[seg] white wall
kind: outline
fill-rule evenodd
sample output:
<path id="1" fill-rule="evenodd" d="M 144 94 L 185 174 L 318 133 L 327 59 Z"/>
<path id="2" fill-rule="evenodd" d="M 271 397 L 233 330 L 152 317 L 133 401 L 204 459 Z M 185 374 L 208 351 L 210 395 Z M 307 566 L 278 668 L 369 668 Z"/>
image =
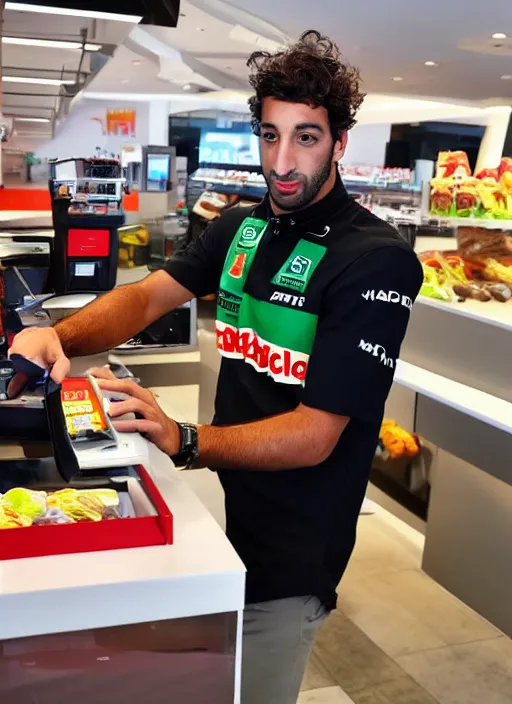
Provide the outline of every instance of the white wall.
<path id="1" fill-rule="evenodd" d="M 343 163 L 373 166 L 384 166 L 386 144 L 390 140 L 391 124 L 375 124 L 373 125 L 357 125 L 349 132 L 346 152 L 343 158 Z"/>
<path id="2" fill-rule="evenodd" d="M 119 155 L 123 144 L 147 144 L 149 135 L 149 103 L 94 100 L 83 100 L 75 107 L 61 125 L 57 127 L 55 137 L 51 140 L 40 145 L 36 151 L 36 155 L 41 158 L 55 158 L 84 157 L 95 156 L 97 147 Z M 121 108 L 136 109 L 136 129 L 134 137 L 111 135 L 105 134 L 106 114 L 107 110 Z"/>

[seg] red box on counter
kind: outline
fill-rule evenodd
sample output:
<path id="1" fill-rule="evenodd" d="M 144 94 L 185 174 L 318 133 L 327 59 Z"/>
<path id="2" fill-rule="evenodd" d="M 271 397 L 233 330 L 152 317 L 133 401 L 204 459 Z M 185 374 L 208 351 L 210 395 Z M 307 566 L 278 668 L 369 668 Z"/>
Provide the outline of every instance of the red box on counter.
<path id="1" fill-rule="evenodd" d="M 110 485 L 120 493 L 127 492 L 136 513 L 135 517 L 117 518 L 98 522 L 85 521 L 69 524 L 7 528 L 0 531 L 0 560 L 25 558 L 143 547 L 173 544 L 173 517 L 171 512 L 145 467 L 137 466 L 135 470 L 137 477 L 128 477 L 120 482 Z M 72 484 L 66 485 L 72 488 Z"/>

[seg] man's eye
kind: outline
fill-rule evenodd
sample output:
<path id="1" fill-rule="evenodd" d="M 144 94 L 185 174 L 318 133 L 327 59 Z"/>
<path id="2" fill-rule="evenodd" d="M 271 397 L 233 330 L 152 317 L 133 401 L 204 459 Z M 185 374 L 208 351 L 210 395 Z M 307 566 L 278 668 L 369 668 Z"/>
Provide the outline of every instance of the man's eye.
<path id="1" fill-rule="evenodd" d="M 262 134 L 264 140 L 268 142 L 272 142 L 276 141 L 277 137 L 275 133 L 269 132 L 264 132 L 263 135 Z"/>
<path id="2" fill-rule="evenodd" d="M 311 135 L 307 134 L 301 134 L 298 139 L 301 144 L 307 145 L 315 143 L 317 141 L 316 138 Z"/>

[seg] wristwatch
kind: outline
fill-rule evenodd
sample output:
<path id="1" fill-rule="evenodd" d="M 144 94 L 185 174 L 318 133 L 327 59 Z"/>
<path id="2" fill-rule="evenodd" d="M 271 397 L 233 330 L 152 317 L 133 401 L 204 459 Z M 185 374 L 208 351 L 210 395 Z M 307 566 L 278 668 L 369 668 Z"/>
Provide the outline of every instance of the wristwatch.
<path id="1" fill-rule="evenodd" d="M 195 425 L 187 423 L 176 423 L 180 434 L 180 446 L 178 452 L 173 456 L 171 456 L 172 461 L 177 467 L 190 468 L 199 457 L 198 444 L 198 435 L 197 428 Z"/>

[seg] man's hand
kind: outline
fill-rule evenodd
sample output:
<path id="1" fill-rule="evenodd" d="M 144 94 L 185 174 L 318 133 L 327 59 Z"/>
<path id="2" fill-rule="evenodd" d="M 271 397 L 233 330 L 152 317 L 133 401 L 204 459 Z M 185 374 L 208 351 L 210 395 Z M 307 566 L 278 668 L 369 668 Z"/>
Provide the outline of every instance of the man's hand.
<path id="1" fill-rule="evenodd" d="M 109 414 L 112 419 L 115 429 L 121 432 L 139 432 L 166 454 L 172 456 L 178 452 L 180 443 L 180 434 L 176 423 L 163 412 L 152 392 L 143 388 L 131 379 L 117 380 L 106 368 L 89 370 L 91 374 L 97 377 L 98 386 L 109 395 L 114 397 L 118 394 L 127 396 L 126 400 L 117 401 L 110 404 Z M 117 417 L 133 412 L 137 417 L 133 420 L 115 420 Z"/>
<path id="2" fill-rule="evenodd" d="M 58 335 L 53 328 L 27 328 L 16 335 L 8 355 L 18 354 L 46 369 L 51 369 L 51 376 L 56 383 L 60 384 L 70 371 L 70 362 L 64 352 Z M 27 377 L 23 374 L 16 374 L 9 385 L 8 394 L 10 398 L 16 397 L 21 389 L 26 385 Z"/>

